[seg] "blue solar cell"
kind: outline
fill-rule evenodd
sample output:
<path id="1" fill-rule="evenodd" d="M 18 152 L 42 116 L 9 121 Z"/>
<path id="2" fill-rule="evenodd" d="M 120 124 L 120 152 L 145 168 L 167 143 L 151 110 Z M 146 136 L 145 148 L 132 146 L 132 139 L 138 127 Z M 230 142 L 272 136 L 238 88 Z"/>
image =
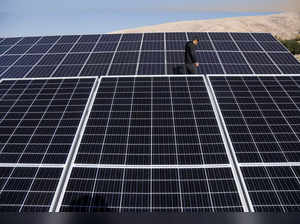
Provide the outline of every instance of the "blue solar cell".
<path id="1" fill-rule="evenodd" d="M 186 33 L 172 32 L 174 33 L 166 33 L 166 41 L 170 41 L 171 40 L 175 41 L 180 40 L 187 41 L 187 38 Z"/>
<path id="2" fill-rule="evenodd" d="M 248 33 L 231 33 L 232 38 L 236 41 L 255 41 L 255 39 Z"/>
<path id="3" fill-rule="evenodd" d="M 251 65 L 252 69 L 254 70 L 255 74 L 281 74 L 281 73 L 275 65 Z"/>
<path id="4" fill-rule="evenodd" d="M 143 39 L 145 41 L 164 41 L 164 33 L 145 33 Z"/>
<path id="5" fill-rule="evenodd" d="M 220 33 L 217 32 L 213 33 L 209 33 L 209 35 L 213 41 L 232 41 L 232 39 L 228 33 Z"/>
<path id="6" fill-rule="evenodd" d="M 165 56 L 164 52 L 142 52 L 140 56 L 140 63 L 151 63 L 149 64 L 156 63 L 162 63 L 162 65 L 165 61 Z"/>
<path id="7" fill-rule="evenodd" d="M 55 70 L 56 66 L 35 66 L 29 73 L 26 77 L 26 78 L 30 78 L 30 77 L 34 78 L 39 77 L 50 77 L 54 70 Z"/>
<path id="8" fill-rule="evenodd" d="M 69 52 L 73 45 L 74 44 L 55 44 L 51 49 L 49 52 L 50 53 L 65 53 Z"/>
<path id="9" fill-rule="evenodd" d="M 269 33 L 252 33 L 253 37 L 258 41 L 278 41 Z"/>
<path id="10" fill-rule="evenodd" d="M 111 42 L 109 41 L 114 42 L 118 42 L 120 40 L 121 36 L 121 34 L 105 34 L 101 36 L 100 41 L 101 42 Z"/>
<path id="11" fill-rule="evenodd" d="M 139 50 L 141 46 L 141 42 L 137 41 L 126 42 L 122 41 L 119 45 L 117 51 L 139 51 Z"/>
<path id="12" fill-rule="evenodd" d="M 66 55 L 62 54 L 47 54 L 49 55 L 45 55 L 39 63 L 38 65 L 56 65 L 60 64 L 60 63 L 64 57 Z"/>
<path id="13" fill-rule="evenodd" d="M 1 78 L 23 78 L 31 68 L 30 66 L 24 66 L 18 67 L 20 66 L 14 67 L 16 66 L 9 68 L 6 72 L 1 75 Z"/>
<path id="14" fill-rule="evenodd" d="M 96 35 L 82 35 L 79 40 L 78 42 L 97 42 L 101 35 L 94 34 Z"/>
<path id="15" fill-rule="evenodd" d="M 248 62 L 248 63 L 253 64 L 273 64 L 271 60 L 268 57 L 266 53 L 251 53 L 247 52 L 243 54 L 245 55 L 245 56 Z"/>
<path id="16" fill-rule="evenodd" d="M 189 32 L 188 34 L 187 32 L 188 38 L 189 40 L 198 39 L 201 41 L 209 41 L 210 39 L 208 33 L 200 32 Z"/>
<path id="17" fill-rule="evenodd" d="M 184 54 L 185 53 L 176 51 L 174 52 L 167 52 L 167 63 L 184 63 Z"/>
<path id="18" fill-rule="evenodd" d="M 80 72 L 80 76 L 102 76 L 106 75 L 107 71 L 109 66 L 107 65 L 86 65 L 83 69 L 81 73 Z"/>
<path id="19" fill-rule="evenodd" d="M 92 53 L 90 56 L 88 61 L 87 64 L 109 64 L 111 61 L 113 57 L 113 53 Z"/>
<path id="20" fill-rule="evenodd" d="M 260 44 L 264 49 L 266 51 L 286 51 L 284 52 L 288 51 L 285 47 L 278 42 L 260 42 Z"/>
<path id="21" fill-rule="evenodd" d="M 76 45 L 72 48 L 71 52 L 88 52 L 92 51 L 93 47 L 94 49 L 95 43 L 77 43 L 79 44 L 74 44 Z"/>
<path id="22" fill-rule="evenodd" d="M 43 44 L 39 45 L 34 45 L 27 53 L 31 54 L 40 53 L 45 53 L 54 45 L 48 44 Z"/>
<path id="23" fill-rule="evenodd" d="M 188 41 L 167 41 L 166 44 L 166 50 L 178 50 L 176 51 L 180 50 L 183 51 L 185 50 L 185 46 L 187 42 Z"/>
<path id="24" fill-rule="evenodd" d="M 123 34 L 121 40 L 122 41 L 140 41 L 142 40 L 142 36 L 144 35 L 140 34 Z"/>
<path id="25" fill-rule="evenodd" d="M 84 64 L 87 59 L 89 55 L 88 53 L 84 53 L 82 54 L 68 54 L 62 63 L 63 64 L 74 64 L 72 65 L 79 64 Z"/>
<path id="26" fill-rule="evenodd" d="M 25 55 L 20 58 L 15 64 L 16 65 L 34 65 L 44 56 L 42 55 L 35 54 L 33 55 Z"/>
<path id="27" fill-rule="evenodd" d="M 165 65 L 163 64 L 139 64 L 138 73 L 138 75 L 161 75 L 165 74 Z"/>
<path id="28" fill-rule="evenodd" d="M 115 55 L 114 60 L 113 58 L 113 63 L 134 63 L 136 64 L 138 60 L 139 53 L 137 52 L 117 52 Z"/>
<path id="29" fill-rule="evenodd" d="M 220 52 L 217 54 L 219 54 L 221 62 L 227 64 L 225 63 L 230 64 L 247 64 L 244 58 L 243 59 L 243 55 L 239 52 Z"/>
<path id="30" fill-rule="evenodd" d="M 5 38 L 0 44 L 1 45 L 13 45 L 19 42 L 22 38 L 21 37 L 18 37 L 14 38 Z"/>
<path id="31" fill-rule="evenodd" d="M 222 68 L 221 64 L 200 64 L 200 66 L 196 69 L 198 70 L 198 74 L 224 74 L 224 72 Z"/>
<path id="32" fill-rule="evenodd" d="M 284 74 L 300 74 L 300 65 L 279 65 L 279 67 Z"/>
<path id="33" fill-rule="evenodd" d="M 199 51 L 196 53 L 197 57 L 199 63 L 220 63 L 216 53 L 214 52 L 199 52 Z"/>
<path id="34" fill-rule="evenodd" d="M 23 39 L 19 42 L 18 41 L 18 45 L 22 45 L 25 44 L 23 45 L 30 44 L 34 44 L 42 37 L 26 37 Z"/>
<path id="35" fill-rule="evenodd" d="M 12 47 L 10 46 L 0 46 L 0 55 L 4 53 L 10 48 Z"/>
<path id="36" fill-rule="evenodd" d="M 78 74 L 82 68 L 82 65 L 62 65 L 60 66 L 59 66 L 52 76 L 53 77 L 74 77 L 78 76 Z"/>
<path id="37" fill-rule="evenodd" d="M 136 71 L 136 69 L 137 65 L 135 64 L 113 64 L 111 67 L 108 75 L 135 75 Z"/>
<path id="38" fill-rule="evenodd" d="M 142 51 L 147 51 L 147 50 L 151 51 L 158 50 L 163 50 L 165 49 L 164 44 L 164 42 L 162 41 L 144 41 L 142 45 Z"/>
<path id="39" fill-rule="evenodd" d="M 198 43 L 196 50 L 203 51 L 210 51 L 214 50 L 212 43 L 209 41 L 199 41 L 199 45 Z"/>
<path id="40" fill-rule="evenodd" d="M 3 55 L 5 56 L 0 56 L 0 66 L 9 66 L 16 62 L 20 57 L 20 55 Z"/>
<path id="41" fill-rule="evenodd" d="M 118 43 L 119 42 L 104 42 L 106 43 L 101 42 L 103 43 L 98 43 L 95 48 L 94 51 L 95 52 L 105 52 L 109 51 L 114 52 L 116 50 Z"/>
<path id="42" fill-rule="evenodd" d="M 59 38 L 60 40 L 60 36 L 44 36 L 46 37 L 42 37 L 42 39 L 41 39 L 36 43 L 39 44 L 46 44 L 55 43 Z"/>
<path id="43" fill-rule="evenodd" d="M 239 51 L 238 47 L 237 47 L 233 41 L 228 41 L 224 42 L 220 41 L 214 41 L 213 43 L 217 51 Z"/>
<path id="44" fill-rule="evenodd" d="M 6 70 L 7 70 L 8 67 L 0 67 L 0 77 L 1 79 L 1 74 Z"/>
<path id="45" fill-rule="evenodd" d="M 300 65 L 300 64 L 296 58 L 292 55 L 289 53 L 269 53 L 270 57 L 272 58 L 275 63 L 280 64 L 295 64 Z"/>
<path id="46" fill-rule="evenodd" d="M 224 64 L 224 68 L 227 74 L 253 74 L 253 73 L 251 69 L 248 65 L 238 65 Z"/>
<path id="47" fill-rule="evenodd" d="M 71 35 L 67 36 L 62 36 L 57 43 L 61 43 L 59 44 L 66 43 L 75 43 L 78 39 L 80 36 L 78 35 Z"/>
<path id="48" fill-rule="evenodd" d="M 255 42 L 236 42 L 239 47 L 241 50 L 242 51 L 263 51 L 263 49 Z"/>
<path id="49" fill-rule="evenodd" d="M 5 54 L 23 54 L 27 51 L 28 51 L 29 48 L 31 48 L 31 45 L 17 45 L 8 50 Z"/>

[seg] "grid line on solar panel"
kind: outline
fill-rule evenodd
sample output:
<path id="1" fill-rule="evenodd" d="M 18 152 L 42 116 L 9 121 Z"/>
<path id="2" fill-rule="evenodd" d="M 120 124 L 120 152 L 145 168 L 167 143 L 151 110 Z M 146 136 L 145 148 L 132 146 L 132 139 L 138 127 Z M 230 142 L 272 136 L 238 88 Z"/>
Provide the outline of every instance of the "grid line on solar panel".
<path id="1" fill-rule="evenodd" d="M 171 113 L 172 106 L 171 106 L 168 77 L 153 77 L 154 87 L 154 106 L 153 119 L 154 133 L 149 133 L 151 125 L 151 112 L 150 108 L 152 78 L 143 77 L 137 78 L 130 77 L 118 78 L 105 78 L 103 77 L 81 143 L 78 155 L 77 162 L 82 163 L 94 163 L 109 164 L 113 162 L 117 164 L 123 164 L 126 157 L 124 153 L 128 146 L 128 164 L 132 164 L 136 162 L 139 164 L 149 164 L 151 157 L 149 153 L 153 146 L 154 155 L 152 159 L 155 164 L 176 164 L 175 141 L 175 137 L 178 145 L 178 153 L 183 156 L 180 159 L 180 164 L 217 163 L 216 160 L 228 163 L 227 157 L 222 140 L 210 101 L 206 93 L 206 87 L 201 78 L 194 78 L 195 84 L 191 83 L 193 78 L 189 77 L 185 81 L 184 77 L 171 78 L 171 84 L 174 107 L 174 117 Z M 134 96 L 132 117 L 130 117 L 131 96 Z M 175 120 L 176 133 L 174 136 L 173 127 L 172 116 Z M 193 116 L 192 103 L 193 102 L 196 118 Z M 165 91 L 159 90 L 162 86 L 167 89 Z M 135 80 L 137 85 L 133 86 L 133 80 Z M 199 89 L 195 88 L 196 84 L 200 85 Z M 191 92 L 191 99 L 189 96 L 189 87 Z M 150 141 L 150 136 L 153 136 L 153 141 Z M 102 150 L 97 154 L 97 148 Z M 126 135 L 130 129 L 130 136 Z M 130 120 L 132 126 L 128 126 Z M 187 146 L 191 149 L 186 151 Z M 205 159 L 203 161 L 201 153 Z M 198 128 L 199 134 L 196 133 Z"/>
<path id="2" fill-rule="evenodd" d="M 92 85 L 96 79 L 86 78 L 84 79 L 38 79 L 30 80 L 26 79 L 20 80 L 5 80 L 0 83 L 1 95 L 1 102 L 0 106 L 1 112 L 0 132 L 2 137 L 0 145 L 1 149 L 1 163 L 51 163 L 56 164 L 63 163 L 67 157 L 81 119 L 82 114 L 90 94 Z"/>
<path id="3" fill-rule="evenodd" d="M 300 156 L 297 149 L 300 145 L 299 133 L 299 118 L 297 117 L 299 112 L 299 99 L 297 95 L 299 91 L 298 76 L 290 76 L 284 77 L 272 75 L 273 76 L 256 76 L 224 77 L 218 76 L 210 78 L 216 97 L 236 154 L 240 163 L 260 162 L 300 162 Z"/>
<path id="4" fill-rule="evenodd" d="M 133 211 L 166 211 L 170 210 L 177 211 L 243 211 L 243 209 L 231 170 L 230 168 L 184 169 L 107 169 L 85 168 L 73 168 L 60 210 L 65 211 Z M 72 184 L 80 182 L 83 184 Z M 83 198 L 87 200 L 80 200 Z"/>
<path id="5" fill-rule="evenodd" d="M 0 189 L 0 194 L 1 198 L 0 203 L 0 210 L 6 212 L 10 211 L 19 212 L 25 212 L 32 211 L 30 212 L 45 211 L 43 212 L 49 211 L 50 207 L 61 173 L 62 169 L 53 167 L 54 168 L 36 167 L 0 167 L 1 173 L 0 178 L 1 182 Z"/>

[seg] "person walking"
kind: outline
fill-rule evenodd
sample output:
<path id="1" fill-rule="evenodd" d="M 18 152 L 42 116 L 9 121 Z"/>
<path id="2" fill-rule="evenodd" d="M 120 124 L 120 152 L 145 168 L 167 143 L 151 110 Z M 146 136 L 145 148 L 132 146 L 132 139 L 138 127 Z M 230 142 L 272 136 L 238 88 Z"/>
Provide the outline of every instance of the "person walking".
<path id="1" fill-rule="evenodd" d="M 196 56 L 196 48 L 199 43 L 199 40 L 197 39 L 193 39 L 195 40 L 189 41 L 187 42 L 185 46 L 185 67 L 187 74 L 197 74 L 197 67 L 199 67 L 199 63 Z"/>

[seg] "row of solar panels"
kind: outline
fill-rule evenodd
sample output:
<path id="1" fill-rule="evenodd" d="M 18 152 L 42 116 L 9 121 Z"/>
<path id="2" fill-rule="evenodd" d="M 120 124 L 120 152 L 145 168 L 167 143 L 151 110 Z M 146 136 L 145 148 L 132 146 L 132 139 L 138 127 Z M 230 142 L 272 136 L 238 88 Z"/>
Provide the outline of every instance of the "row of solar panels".
<path id="1" fill-rule="evenodd" d="M 200 39 L 197 51 L 197 56 L 201 65 L 198 69 L 198 74 L 300 74 L 300 64 L 287 49 L 270 34 L 260 33 L 148 33 L 143 34 L 117 34 L 70 36 L 36 37 L 12 38 L 3 39 L 0 43 L 0 78 L 21 78 L 85 76 L 126 75 L 152 75 L 175 74 L 185 74 L 184 59 L 184 52 L 186 41 L 196 37 Z"/>
<path id="2" fill-rule="evenodd" d="M 300 122 L 299 118 L 300 104 L 300 76 L 241 76 L 197 76 L 127 76 L 94 78 L 18 79 L 2 80 L 0 84 L 0 210 L 9 211 L 194 211 L 300 211 Z"/>

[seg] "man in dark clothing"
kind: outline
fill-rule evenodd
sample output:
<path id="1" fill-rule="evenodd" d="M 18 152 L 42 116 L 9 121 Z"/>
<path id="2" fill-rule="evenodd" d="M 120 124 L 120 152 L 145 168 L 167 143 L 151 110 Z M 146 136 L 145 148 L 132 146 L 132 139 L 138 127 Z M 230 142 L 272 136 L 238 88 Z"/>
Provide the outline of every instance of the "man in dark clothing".
<path id="1" fill-rule="evenodd" d="M 197 72 L 197 67 L 199 67 L 199 64 L 196 57 L 196 48 L 199 43 L 199 40 L 197 39 L 192 40 L 194 41 L 189 41 L 185 46 L 185 67 L 188 75 L 189 74 L 196 74 Z"/>

